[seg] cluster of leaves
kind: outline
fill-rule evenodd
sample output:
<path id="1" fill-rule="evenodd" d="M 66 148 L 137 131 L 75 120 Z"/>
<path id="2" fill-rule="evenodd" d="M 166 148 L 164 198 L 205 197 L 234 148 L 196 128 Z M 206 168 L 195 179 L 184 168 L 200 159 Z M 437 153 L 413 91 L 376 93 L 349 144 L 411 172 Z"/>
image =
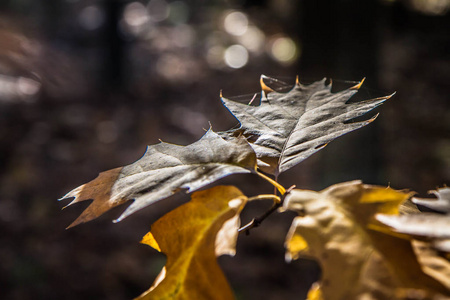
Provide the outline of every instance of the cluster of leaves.
<path id="1" fill-rule="evenodd" d="M 354 122 L 355 118 L 362 116 L 387 100 L 390 96 L 356 102 L 347 102 L 361 87 L 362 82 L 348 89 L 335 93 L 331 93 L 331 85 L 324 80 L 308 85 L 297 83 L 288 93 L 276 92 L 268 83 L 274 79 L 261 76 L 262 93 L 259 105 L 246 105 L 222 97 L 223 103 L 240 122 L 240 128 L 217 133 L 209 129 L 199 141 L 185 147 L 162 142 L 148 147 L 144 156 L 133 164 L 104 172 L 95 179 L 69 192 L 62 199 L 74 197 L 71 204 L 90 199 L 92 203 L 69 227 L 92 220 L 114 207 L 131 200 L 134 201 L 116 221 L 121 220 L 140 209 L 166 198 L 179 191 L 194 192 L 225 176 L 238 173 L 255 173 L 275 186 L 281 195 L 264 195 L 248 198 L 233 186 L 219 186 L 193 193 L 191 201 L 166 214 L 154 224 L 142 242 L 166 254 L 167 264 L 150 289 L 138 299 L 233 299 L 233 295 L 223 274 L 216 262 L 216 257 L 225 254 L 233 255 L 240 225 L 239 214 L 248 201 L 269 198 L 274 200 L 274 208 L 280 207 L 298 212 L 286 241 L 287 260 L 295 259 L 306 253 L 319 261 L 323 270 L 322 283 L 313 287 L 308 295 L 309 299 L 354 299 L 365 296 L 369 299 L 430 299 L 450 294 L 450 277 L 445 275 L 450 269 L 448 261 L 432 251 L 447 249 L 450 229 L 447 218 L 433 215 L 431 222 L 446 223 L 442 233 L 438 236 L 431 230 L 419 233 L 413 226 L 421 219 L 429 219 L 418 211 L 405 217 L 399 215 L 400 204 L 410 198 L 410 194 L 390 189 L 365 185 L 357 181 L 333 186 L 321 192 L 286 189 L 277 182 L 278 175 L 294 166 L 322 148 L 335 138 L 369 124 L 376 116 L 364 121 Z M 435 259 L 428 263 L 419 260 L 413 241 L 426 240 L 421 253 Z M 257 223 L 253 222 L 246 229 Z"/>
<path id="2" fill-rule="evenodd" d="M 445 257 L 441 257 L 429 242 L 430 235 L 422 231 L 420 223 L 415 223 L 414 218 L 426 216 L 415 209 L 408 200 L 412 193 L 363 184 L 359 180 L 335 185 L 320 192 L 294 190 L 285 198 L 284 207 L 298 212 L 301 216 L 295 218 L 286 240 L 286 259 L 290 260 L 303 256 L 312 257 L 318 260 L 322 268 L 322 283 L 310 291 L 309 299 L 447 299 L 450 294 L 450 263 Z M 439 229 L 446 232 L 447 239 L 450 232 L 450 225 Z"/>

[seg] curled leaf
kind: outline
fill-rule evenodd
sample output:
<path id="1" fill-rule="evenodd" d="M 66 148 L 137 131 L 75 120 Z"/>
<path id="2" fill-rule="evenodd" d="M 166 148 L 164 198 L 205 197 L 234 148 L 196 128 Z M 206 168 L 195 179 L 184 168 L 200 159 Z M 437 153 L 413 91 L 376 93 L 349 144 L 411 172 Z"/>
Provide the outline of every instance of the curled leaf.
<path id="1" fill-rule="evenodd" d="M 413 203 L 429 208 L 433 210 L 445 213 L 450 214 L 450 189 L 449 187 L 445 187 L 443 188 L 438 188 L 437 190 L 429 191 L 430 194 L 432 194 L 436 195 L 437 199 L 431 199 L 415 198 L 417 197 L 412 198 Z"/>
<path id="2" fill-rule="evenodd" d="M 450 188 L 445 187 L 429 192 L 436 195 L 438 199 L 428 199 L 412 198 L 413 203 L 429 208 L 433 210 L 448 214 L 442 214 L 430 212 L 423 213 L 418 210 L 398 216 L 389 216 L 382 214 L 376 215 L 377 220 L 385 225 L 390 227 L 394 232 L 408 235 L 414 238 L 429 241 L 434 249 L 444 252 L 450 253 Z"/>
<path id="3" fill-rule="evenodd" d="M 380 214 L 376 215 L 376 219 L 382 223 L 390 227 L 397 232 L 419 237 L 435 238 L 442 239 L 450 239 L 450 216 L 442 215 L 431 213 L 419 213 L 415 214 L 411 214 L 395 216 Z"/>
<path id="4" fill-rule="evenodd" d="M 305 254 L 318 260 L 322 268 L 322 276 L 320 286 L 320 293 L 324 299 L 439 299 L 450 294 L 450 290 L 440 282 L 427 273 L 424 267 L 418 259 L 410 240 L 385 233 L 386 228 L 375 219 L 375 214 L 398 215 L 400 204 L 410 197 L 410 193 L 398 191 L 389 188 L 366 185 L 357 180 L 332 186 L 320 192 L 293 190 L 285 198 L 284 207 L 298 212 L 300 216 L 295 218 L 286 240 L 287 252 L 286 257 L 294 259 Z"/>
<path id="5" fill-rule="evenodd" d="M 450 289 L 450 263 L 448 259 L 439 255 L 436 250 L 436 246 L 425 241 L 413 240 L 412 243 L 414 250 L 416 253 L 419 261 L 423 267 L 424 271 L 431 276 L 446 286 L 449 291 Z"/>
<path id="6" fill-rule="evenodd" d="M 254 106 L 242 104 L 222 97 L 223 103 L 240 122 L 240 128 L 221 134 L 236 136 L 243 135 L 247 138 L 257 154 L 259 168 L 266 172 L 276 176 L 297 164 L 321 149 L 337 137 L 362 127 L 372 122 L 376 117 L 360 122 L 351 122 L 351 120 L 363 115 L 383 103 L 389 96 L 353 103 L 346 103 L 358 90 L 362 82 L 352 88 L 336 93 L 331 93 L 331 85 L 326 85 L 324 80 L 307 85 L 303 85 L 297 82 L 292 90 L 287 93 L 279 93 L 270 88 L 265 82 L 271 79 L 263 75 L 261 79 L 262 93 L 260 106 Z"/>
<path id="7" fill-rule="evenodd" d="M 103 172 L 95 179 L 69 192 L 62 199 L 74 197 L 75 198 L 69 205 L 86 200 L 93 199 L 93 201 L 87 208 L 69 227 L 92 220 L 96 218 L 110 209 L 131 200 L 135 201 L 125 210 L 117 220 L 121 220 L 133 213 L 157 201 L 164 199 L 181 190 L 194 191 L 230 174 L 255 172 L 256 166 L 256 159 L 254 151 L 243 138 L 230 139 L 226 141 L 210 129 L 199 141 L 187 146 L 181 146 L 162 142 L 156 145 L 148 146 L 145 155 L 133 164 Z"/>
<path id="8" fill-rule="evenodd" d="M 179 207 L 165 215 L 153 224 L 150 232 L 143 238 L 143 242 L 166 254 L 168 260 L 162 274 L 149 290 L 136 299 L 151 299 L 234 299 L 233 295 L 225 277 L 217 263 L 216 256 L 235 251 L 236 235 L 239 223 L 235 221 L 238 217 L 247 200 L 238 189 L 232 186 L 218 186 L 207 190 L 194 193 L 190 202 Z"/>
<path id="9" fill-rule="evenodd" d="M 426 240 L 430 241 L 434 248 L 440 251 L 450 253 L 450 215 L 442 215 L 434 213 L 417 213 L 415 214 L 409 214 L 397 216 L 390 216 L 381 214 L 376 215 L 376 219 L 385 225 L 391 227 L 394 232 L 405 234 L 417 239 Z"/>

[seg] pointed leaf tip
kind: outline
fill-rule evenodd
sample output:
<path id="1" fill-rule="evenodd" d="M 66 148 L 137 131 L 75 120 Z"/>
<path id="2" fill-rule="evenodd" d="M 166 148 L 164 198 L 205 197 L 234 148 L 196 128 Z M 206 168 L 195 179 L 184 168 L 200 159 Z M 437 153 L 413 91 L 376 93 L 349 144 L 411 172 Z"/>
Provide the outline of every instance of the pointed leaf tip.
<path id="1" fill-rule="evenodd" d="M 359 90 L 360 88 L 363 84 L 366 78 L 364 77 L 359 83 L 348 89 L 353 90 Z"/>
<path id="2" fill-rule="evenodd" d="M 265 84 L 264 79 L 268 78 L 270 78 L 264 75 L 261 75 L 260 79 L 260 83 L 262 91 L 266 93 L 267 94 L 271 92 L 274 92 L 274 90 Z"/>
<path id="3" fill-rule="evenodd" d="M 366 121 L 368 125 L 370 123 L 371 123 L 376 120 L 380 113 L 378 113 L 371 118 Z"/>
<path id="4" fill-rule="evenodd" d="M 387 100 L 393 97 L 396 93 L 396 91 L 394 92 L 390 95 L 386 96 L 385 99 Z"/>
<path id="5" fill-rule="evenodd" d="M 150 232 L 148 232 L 142 239 L 140 242 L 141 244 L 145 244 L 148 245 L 158 251 L 161 252 L 160 246 L 159 245 L 155 239 L 152 233 Z"/>

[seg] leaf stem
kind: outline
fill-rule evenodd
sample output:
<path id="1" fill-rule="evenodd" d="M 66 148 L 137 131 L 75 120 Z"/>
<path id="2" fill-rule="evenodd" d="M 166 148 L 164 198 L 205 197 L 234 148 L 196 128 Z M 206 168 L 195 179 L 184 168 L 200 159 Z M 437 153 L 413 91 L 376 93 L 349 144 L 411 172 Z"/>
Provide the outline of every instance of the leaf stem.
<path id="1" fill-rule="evenodd" d="M 259 195 L 248 198 L 248 201 L 259 200 L 273 200 L 274 203 L 278 203 L 282 201 L 281 200 L 279 196 L 272 194 L 263 194 Z"/>
<path id="2" fill-rule="evenodd" d="M 238 232 L 244 232 L 248 235 L 250 231 L 251 228 L 257 227 L 269 216 L 275 211 L 282 205 L 281 201 L 279 202 L 274 202 L 274 203 L 271 208 L 262 215 L 254 219 L 244 226 L 238 229 Z"/>
<path id="3" fill-rule="evenodd" d="M 257 174 L 264 179 L 269 182 L 274 186 L 277 188 L 281 195 L 284 195 L 286 193 L 286 189 L 281 185 L 277 182 L 271 178 L 262 173 L 258 171 L 256 171 Z"/>
<path id="4" fill-rule="evenodd" d="M 269 195 L 265 194 L 252 197 L 247 200 L 251 201 L 249 200 L 254 200 L 273 199 L 274 201 L 273 206 L 262 215 L 253 219 L 249 223 L 238 229 L 238 233 L 244 232 L 248 235 L 250 233 L 250 229 L 257 227 L 268 217 L 280 207 L 283 205 L 283 202 L 286 195 L 290 193 L 291 190 L 295 188 L 295 185 L 292 186 L 283 192 L 285 192 L 285 193 L 281 198 L 275 195 Z"/>

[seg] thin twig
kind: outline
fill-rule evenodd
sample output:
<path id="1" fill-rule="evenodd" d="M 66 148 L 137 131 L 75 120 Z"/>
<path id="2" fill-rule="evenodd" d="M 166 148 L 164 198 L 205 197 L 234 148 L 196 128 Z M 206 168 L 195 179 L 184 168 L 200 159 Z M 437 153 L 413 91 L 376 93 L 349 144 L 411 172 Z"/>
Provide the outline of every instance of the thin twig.
<path id="1" fill-rule="evenodd" d="M 249 234 L 251 229 L 257 227 L 268 217 L 280 207 L 283 205 L 284 200 L 286 196 L 291 190 L 295 188 L 295 184 L 285 191 L 281 198 L 275 195 L 260 195 L 253 197 L 249 198 L 249 200 L 264 199 L 271 199 L 275 200 L 271 208 L 264 213 L 264 214 L 260 216 L 255 218 L 247 224 L 242 227 L 238 229 L 238 232 L 245 232 L 247 236 Z"/>

